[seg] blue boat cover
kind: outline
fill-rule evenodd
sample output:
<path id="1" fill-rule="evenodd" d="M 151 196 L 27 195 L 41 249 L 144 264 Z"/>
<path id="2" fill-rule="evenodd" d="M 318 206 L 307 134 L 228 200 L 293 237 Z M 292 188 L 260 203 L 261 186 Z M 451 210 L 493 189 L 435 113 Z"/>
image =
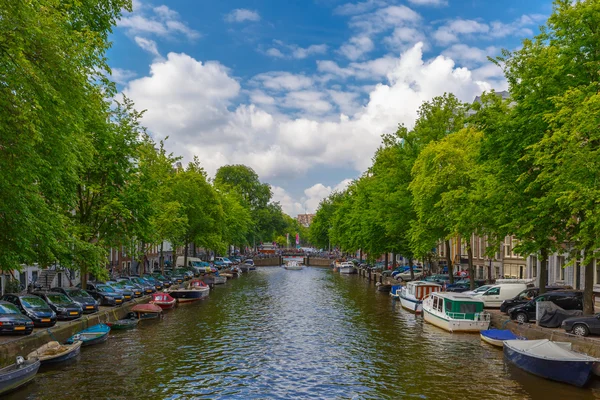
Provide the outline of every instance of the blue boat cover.
<path id="1" fill-rule="evenodd" d="M 484 330 L 480 331 L 481 335 L 488 337 L 495 340 L 514 340 L 519 338 L 513 333 L 509 330 L 505 329 L 487 329 L 489 330 Z"/>

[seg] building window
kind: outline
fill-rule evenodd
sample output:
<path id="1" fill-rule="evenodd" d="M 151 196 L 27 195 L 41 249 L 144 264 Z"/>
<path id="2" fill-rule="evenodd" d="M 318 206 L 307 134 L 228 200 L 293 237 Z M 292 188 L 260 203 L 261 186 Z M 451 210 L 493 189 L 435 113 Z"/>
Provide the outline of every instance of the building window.
<path id="1" fill-rule="evenodd" d="M 506 238 L 505 236 L 504 247 L 504 256 L 506 257 L 510 257 L 511 251 L 511 238 L 507 236 Z"/>
<path id="2" fill-rule="evenodd" d="M 537 257 L 533 256 L 534 257 L 531 257 L 532 276 L 534 278 L 538 277 L 537 276 L 537 264 L 538 262 Z"/>
<path id="3" fill-rule="evenodd" d="M 484 279 L 484 268 L 483 266 L 479 266 L 479 276 L 478 274 L 479 279 Z"/>
<path id="4" fill-rule="evenodd" d="M 595 284 L 600 284 L 600 263 L 597 262 L 597 260 L 594 260 L 595 270 Z"/>
<path id="5" fill-rule="evenodd" d="M 123 261 L 122 264 L 122 270 L 125 271 L 126 266 L 126 262 Z"/>
<path id="6" fill-rule="evenodd" d="M 558 256 L 556 259 L 557 272 L 558 280 L 564 281 L 565 277 L 565 267 L 564 269 L 565 261 L 565 257 L 563 256 Z"/>
<path id="7" fill-rule="evenodd" d="M 479 238 L 479 258 L 482 258 L 483 260 L 485 253 L 485 241 L 483 237 Z"/>
<path id="8" fill-rule="evenodd" d="M 495 267 L 495 278 L 498 278 L 500 275 L 500 267 Z"/>

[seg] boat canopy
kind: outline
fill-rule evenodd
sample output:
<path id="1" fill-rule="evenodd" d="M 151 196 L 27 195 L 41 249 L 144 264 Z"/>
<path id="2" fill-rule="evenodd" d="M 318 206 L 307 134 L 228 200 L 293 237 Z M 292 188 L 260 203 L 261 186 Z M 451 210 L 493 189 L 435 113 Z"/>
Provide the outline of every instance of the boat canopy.
<path id="1" fill-rule="evenodd" d="M 547 339 L 542 339 L 540 340 L 509 340 L 505 341 L 505 345 L 517 352 L 541 359 L 563 361 L 589 361 L 596 362 L 600 360 L 581 353 L 570 351 L 571 343 L 565 342 L 554 342 Z"/>

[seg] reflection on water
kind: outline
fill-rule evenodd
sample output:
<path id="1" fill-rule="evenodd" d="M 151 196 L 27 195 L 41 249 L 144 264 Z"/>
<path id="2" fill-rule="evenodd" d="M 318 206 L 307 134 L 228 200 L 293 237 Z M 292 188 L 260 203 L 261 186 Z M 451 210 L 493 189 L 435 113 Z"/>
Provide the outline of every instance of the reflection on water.
<path id="1" fill-rule="evenodd" d="M 163 321 L 145 321 L 135 330 L 111 333 L 108 343 L 83 349 L 79 359 L 67 365 L 42 370 L 33 383 L 10 395 L 9 399 L 78 399 L 83 398 L 114 399 L 269 398 L 454 399 L 472 398 L 489 399 L 585 399 L 600 398 L 600 384 L 591 389 L 580 389 L 544 380 L 505 365 L 501 351 L 481 343 L 478 335 L 451 334 L 424 323 L 421 318 L 404 311 L 385 294 L 376 292 L 373 286 L 356 276 L 342 276 L 323 269 L 285 270 L 281 268 L 260 268 L 255 272 L 215 288 L 207 300 L 168 311 Z"/>

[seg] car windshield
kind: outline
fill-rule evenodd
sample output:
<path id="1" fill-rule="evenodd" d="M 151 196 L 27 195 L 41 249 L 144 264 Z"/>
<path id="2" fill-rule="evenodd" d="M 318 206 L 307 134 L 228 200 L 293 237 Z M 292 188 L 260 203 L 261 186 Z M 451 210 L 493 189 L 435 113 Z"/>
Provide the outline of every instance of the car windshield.
<path id="1" fill-rule="evenodd" d="M 103 292 L 114 293 L 115 291 L 111 286 L 107 285 L 98 285 L 97 288 L 98 291 Z"/>
<path id="2" fill-rule="evenodd" d="M 63 294 L 48 294 L 47 297 L 50 302 L 56 305 L 65 305 L 70 304 L 72 303 L 68 297 Z"/>
<path id="3" fill-rule="evenodd" d="M 16 306 L 15 306 L 11 304 L 0 304 L 0 314 L 18 314 L 20 313 Z"/>
<path id="4" fill-rule="evenodd" d="M 35 309 L 37 308 L 42 309 L 46 309 L 49 307 L 48 306 L 44 300 L 36 296 L 29 296 L 27 297 L 23 297 L 22 296 L 21 301 L 24 307 Z"/>
<path id="5" fill-rule="evenodd" d="M 193 261 L 195 262 L 192 262 L 192 266 L 199 267 L 203 266 L 202 265 L 202 262 L 197 261 Z"/>
<path id="6" fill-rule="evenodd" d="M 528 289 L 527 291 L 525 291 L 520 294 L 519 293 L 518 299 L 523 300 L 529 300 L 533 297 L 532 294 Z"/>
<path id="7" fill-rule="evenodd" d="M 90 297 L 90 296 L 86 291 L 82 290 L 70 290 L 72 291 L 68 291 L 69 296 L 74 297 Z"/>

